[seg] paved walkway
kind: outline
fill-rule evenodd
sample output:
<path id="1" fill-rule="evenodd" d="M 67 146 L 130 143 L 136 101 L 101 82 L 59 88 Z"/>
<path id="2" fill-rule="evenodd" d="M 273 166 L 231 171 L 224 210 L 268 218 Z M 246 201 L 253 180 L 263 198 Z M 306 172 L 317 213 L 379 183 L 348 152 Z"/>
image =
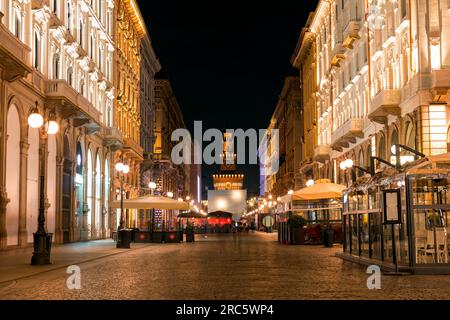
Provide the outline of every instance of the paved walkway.
<path id="1" fill-rule="evenodd" d="M 52 264 L 44 266 L 34 266 L 30 265 L 33 249 L 32 247 L 12 250 L 0 251 L 0 283 L 6 282 L 32 276 L 41 273 L 66 267 L 72 265 L 90 261 L 121 253 L 128 249 L 117 249 L 116 244 L 113 240 L 103 240 L 75 243 L 63 245 L 53 245 L 51 257 Z M 132 244 L 132 250 L 142 248 L 154 244 Z"/>
<path id="2" fill-rule="evenodd" d="M 167 244 L 152 244 L 120 253 L 109 241 L 72 245 L 61 249 L 70 258 L 64 262 L 62 253 L 58 254 L 56 248 L 54 257 L 62 265 L 72 263 L 79 265 L 81 272 L 81 290 L 68 290 L 66 283 L 68 277 L 65 268 L 61 268 L 14 281 L 0 283 L 0 299 L 170 299 L 174 300 L 221 299 L 241 299 L 262 300 L 285 299 L 381 299 L 385 300 L 406 299 L 450 299 L 450 276 L 423 276 L 411 275 L 398 277 L 381 275 L 381 290 L 368 290 L 366 268 L 334 257 L 341 247 L 327 248 L 320 246 L 291 246 L 278 244 L 276 240 L 277 234 L 254 233 L 242 234 L 211 234 L 205 239 L 199 237 L 195 243 Z M 19 267 L 22 271 L 35 271 L 34 267 L 27 265 L 31 256 L 28 254 Z M 95 259 L 84 263 L 74 261 L 89 258 Z M 1 261 L 11 261 L 2 253 Z M 15 271 L 11 263 L 7 272 Z M 0 274 L 4 274 L 6 269 L 1 269 Z M 105 254 L 113 254 L 101 258 Z"/>

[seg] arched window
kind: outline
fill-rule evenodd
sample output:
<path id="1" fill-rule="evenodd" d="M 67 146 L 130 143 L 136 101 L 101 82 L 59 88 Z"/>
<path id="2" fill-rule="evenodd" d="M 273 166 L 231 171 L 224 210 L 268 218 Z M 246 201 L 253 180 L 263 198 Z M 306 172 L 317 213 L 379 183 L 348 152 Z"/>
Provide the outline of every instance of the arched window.
<path id="1" fill-rule="evenodd" d="M 33 64 L 34 68 L 39 69 L 40 67 L 40 38 L 37 31 L 35 31 L 34 34 L 34 48 L 33 52 L 34 56 L 34 60 Z"/>
<path id="2" fill-rule="evenodd" d="M 22 40 L 22 22 L 20 10 L 16 9 L 14 11 L 14 35 L 21 40 Z"/>
<path id="3" fill-rule="evenodd" d="M 103 71 L 102 64 L 102 49 L 100 45 L 98 48 L 98 62 L 99 68 L 102 72 Z"/>
<path id="4" fill-rule="evenodd" d="M 53 13 L 57 14 L 58 6 L 58 0 L 52 0 L 52 9 Z"/>
<path id="5" fill-rule="evenodd" d="M 89 148 L 88 152 L 87 163 L 87 203 L 89 211 L 88 210 L 87 224 L 88 238 L 89 240 L 92 236 L 92 222 L 93 200 L 93 159 L 91 150 Z"/>
<path id="6" fill-rule="evenodd" d="M 82 19 L 80 19 L 79 24 L 79 43 L 82 48 L 83 46 L 83 41 L 84 43 L 83 34 L 83 23 Z"/>
<path id="7" fill-rule="evenodd" d="M 94 57 L 93 58 L 94 54 L 94 38 L 92 33 L 90 36 L 90 46 L 89 50 L 90 58 L 93 59 Z"/>
<path id="8" fill-rule="evenodd" d="M 71 67 L 69 67 L 67 71 L 67 81 L 70 86 L 73 86 L 73 68 Z"/>
<path id="9" fill-rule="evenodd" d="M 67 17 L 66 26 L 67 28 L 70 33 L 72 26 L 72 10 L 70 2 L 67 2 L 67 12 L 66 19 Z"/>
<path id="10" fill-rule="evenodd" d="M 99 18 L 100 21 L 102 21 L 102 0 L 98 0 L 98 10 L 97 14 Z"/>
<path id="11" fill-rule="evenodd" d="M 59 70 L 60 58 L 58 53 L 55 53 L 53 56 L 53 61 L 52 65 L 53 71 L 53 79 L 59 79 Z"/>
<path id="12" fill-rule="evenodd" d="M 79 87 L 79 91 L 82 96 L 85 96 L 85 84 L 84 79 L 81 79 L 80 82 Z"/>

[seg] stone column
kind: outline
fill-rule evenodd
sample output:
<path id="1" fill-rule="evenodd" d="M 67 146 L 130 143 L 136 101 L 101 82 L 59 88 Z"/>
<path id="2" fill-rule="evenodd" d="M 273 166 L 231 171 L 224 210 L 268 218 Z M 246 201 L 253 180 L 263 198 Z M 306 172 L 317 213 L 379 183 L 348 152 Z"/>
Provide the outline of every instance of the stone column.
<path id="1" fill-rule="evenodd" d="M 0 189 L 0 250 L 6 248 L 7 246 L 7 238 L 6 219 L 6 207 L 10 200 L 8 199 L 7 194 L 5 188 L 1 186 Z"/>
<path id="2" fill-rule="evenodd" d="M 57 156 L 56 161 L 56 194 L 55 207 L 56 205 L 55 212 L 55 233 L 54 235 L 55 243 L 59 244 L 63 243 L 62 220 L 62 196 L 63 171 L 64 157 Z"/>
<path id="3" fill-rule="evenodd" d="M 27 219 L 27 187 L 28 155 L 29 145 L 26 141 L 21 141 L 20 146 L 20 178 L 19 213 L 19 247 L 27 246 L 27 236 L 28 238 L 26 221 Z"/>
<path id="4" fill-rule="evenodd" d="M 7 107 L 6 94 L 5 81 L 0 78 L 0 113 L 3 117 L 0 117 L 1 121 L 0 126 L 0 250 L 6 248 L 7 244 L 6 217 L 6 208 L 9 201 L 6 190 L 6 160 L 7 134 L 6 130 L 7 116 Z M 3 14 L 0 14 L 0 23 L 3 16 Z M 3 70 L 0 69 L 0 74 L 3 74 Z"/>

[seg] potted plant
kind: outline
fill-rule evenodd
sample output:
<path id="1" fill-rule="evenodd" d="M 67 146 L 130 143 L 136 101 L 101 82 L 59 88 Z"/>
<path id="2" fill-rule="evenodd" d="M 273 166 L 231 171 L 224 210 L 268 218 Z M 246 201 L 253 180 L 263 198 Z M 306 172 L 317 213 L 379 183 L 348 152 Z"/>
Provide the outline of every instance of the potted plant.
<path id="1" fill-rule="evenodd" d="M 288 222 L 289 227 L 290 227 L 292 238 L 291 243 L 295 245 L 300 245 L 305 243 L 305 227 L 307 223 L 306 219 L 304 217 L 297 215 L 291 213 Z"/>

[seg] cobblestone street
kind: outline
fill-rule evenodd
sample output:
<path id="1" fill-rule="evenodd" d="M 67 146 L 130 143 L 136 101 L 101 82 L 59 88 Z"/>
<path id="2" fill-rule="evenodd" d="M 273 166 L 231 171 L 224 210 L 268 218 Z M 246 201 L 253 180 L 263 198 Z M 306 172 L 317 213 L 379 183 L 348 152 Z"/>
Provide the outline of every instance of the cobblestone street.
<path id="1" fill-rule="evenodd" d="M 381 290 L 368 290 L 366 286 L 367 276 L 364 268 L 341 260 L 333 255 L 339 248 L 330 249 L 319 246 L 289 246 L 279 245 L 276 241 L 276 234 L 258 234 L 212 235 L 205 239 L 200 239 L 196 242 L 171 245 L 149 245 L 129 252 L 103 257 L 80 264 L 82 286 L 81 290 L 69 290 L 66 286 L 67 275 L 65 267 L 19 280 L 0 283 L 0 299 L 6 299 L 450 299 L 450 276 L 382 276 Z"/>

